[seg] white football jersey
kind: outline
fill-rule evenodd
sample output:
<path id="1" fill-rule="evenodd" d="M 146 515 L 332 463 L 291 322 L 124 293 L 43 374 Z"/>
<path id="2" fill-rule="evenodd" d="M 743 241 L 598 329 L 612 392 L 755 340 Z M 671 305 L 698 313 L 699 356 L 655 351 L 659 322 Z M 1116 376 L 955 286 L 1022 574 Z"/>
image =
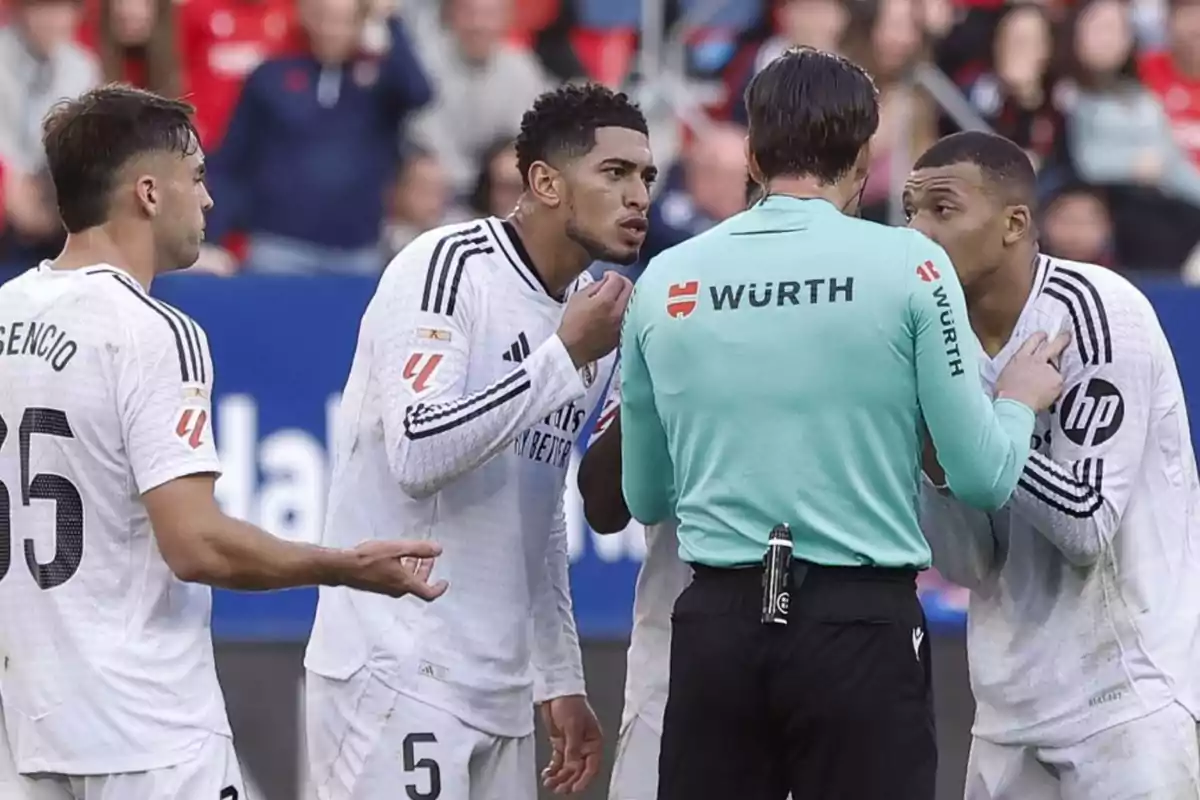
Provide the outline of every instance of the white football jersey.
<path id="1" fill-rule="evenodd" d="M 974 734 L 1000 744 L 1063 746 L 1178 701 L 1197 714 L 1197 659 L 1200 655 L 1200 534 L 1197 475 L 1184 397 L 1172 352 L 1149 301 L 1125 279 L 1103 267 L 1040 257 L 1032 292 L 1011 339 L 994 360 L 984 356 L 982 380 L 989 393 L 1010 357 L 1032 333 L 1069 330 L 1074 338 L 1062 361 L 1065 391 L 1051 411 L 1038 416 L 1029 460 L 1010 502 L 989 517 L 925 485 L 921 521 L 934 549 L 934 563 L 947 577 L 972 589 L 968 615 L 968 657 L 977 710 Z"/>
<path id="2" fill-rule="evenodd" d="M 127 273 L 109 266 L 58 272 L 45 263 L 0 287 L 0 653 L 0 688 L 11 745 L 21 773 L 103 774 L 168 767 L 189 758 L 212 733 L 230 734 L 214 664 L 210 630 L 211 590 L 176 579 L 161 555 L 140 495 L 169 481 L 192 474 L 220 472 L 210 426 L 212 367 L 204 331 L 186 315 L 151 297 Z"/>
<path id="3" fill-rule="evenodd" d="M 573 447 L 611 378 L 615 355 L 577 370 L 557 334 L 565 301 L 549 295 L 510 222 L 489 218 L 443 227 L 418 237 L 390 263 L 362 320 L 356 352 L 335 423 L 334 464 L 323 543 L 349 547 L 366 538 L 433 539 L 443 547 L 434 576 L 449 580 L 449 592 L 431 604 L 412 597 L 396 600 L 341 588 L 322 588 L 305 666 L 326 678 L 346 678 L 365 665 L 391 687 L 454 714 L 468 724 L 494 735 L 523 736 L 533 731 L 533 701 L 583 692 L 583 674 L 570 596 L 563 493 Z M 592 281 L 583 274 L 567 294 Z"/>
<path id="4" fill-rule="evenodd" d="M 645 527 L 646 553 L 636 581 L 631 636 L 627 656 L 622 730 L 635 718 L 640 718 L 660 736 L 669 687 L 671 625 L 674 603 L 692 579 L 692 568 L 678 557 L 677 523 L 673 520 Z M 610 426 L 620 407 L 620 383 L 618 370 L 589 443 L 594 443 Z"/>

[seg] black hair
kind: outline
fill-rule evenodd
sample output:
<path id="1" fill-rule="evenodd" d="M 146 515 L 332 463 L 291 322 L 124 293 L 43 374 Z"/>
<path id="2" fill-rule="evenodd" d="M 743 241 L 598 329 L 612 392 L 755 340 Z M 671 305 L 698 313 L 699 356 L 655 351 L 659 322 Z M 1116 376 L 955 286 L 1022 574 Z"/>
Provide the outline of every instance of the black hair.
<path id="1" fill-rule="evenodd" d="M 43 123 L 43 144 L 61 218 L 67 231 L 74 233 L 103 224 L 108 218 L 110 197 L 119 172 L 133 158 L 151 152 L 173 152 L 184 156 L 196 151 L 199 142 L 192 119 L 193 107 L 185 102 L 170 99 L 126 85 L 113 84 L 89 91 L 74 99 L 61 102 L 53 108 Z"/>
<path id="2" fill-rule="evenodd" d="M 860 67 L 841 56 L 807 47 L 793 47 L 767 64 L 750 82 L 745 93 L 750 151 L 764 179 L 782 176 L 813 176 L 827 184 L 837 182 L 853 168 L 860 152 L 877 130 L 879 122 L 878 92 L 870 76 Z"/>
<path id="3" fill-rule="evenodd" d="M 595 130 L 610 127 L 626 128 L 648 135 L 647 121 L 639 108 L 625 93 L 615 92 L 600 84 L 585 83 L 564 86 L 541 95 L 523 116 L 515 145 L 519 169 L 523 183 L 527 188 L 529 169 L 537 160 L 549 163 L 561 158 L 574 159 L 586 154 L 595 146 Z"/>
<path id="4" fill-rule="evenodd" d="M 964 131 L 944 137 L 936 142 L 919 157 L 913 169 L 917 170 L 968 163 L 978 167 L 988 185 L 1008 204 L 1022 204 L 1033 208 L 1036 200 L 1037 178 L 1032 162 L 1024 150 L 1014 142 L 998 134 L 979 131 Z"/>
<path id="5" fill-rule="evenodd" d="M 744 199 L 746 207 L 749 207 L 761 200 L 764 194 L 762 186 L 751 177 L 747 176 Z"/>

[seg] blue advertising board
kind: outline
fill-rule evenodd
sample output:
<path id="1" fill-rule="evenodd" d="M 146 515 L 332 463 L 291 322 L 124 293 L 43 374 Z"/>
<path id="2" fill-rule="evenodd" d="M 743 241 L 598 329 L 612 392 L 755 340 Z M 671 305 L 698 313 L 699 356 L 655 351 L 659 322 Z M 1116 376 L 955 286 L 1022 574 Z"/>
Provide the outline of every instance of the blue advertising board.
<path id="1" fill-rule="evenodd" d="M 214 412 L 216 436 L 224 472 L 218 484 L 219 499 L 227 511 L 287 538 L 316 542 L 322 522 L 330 463 L 327 430 L 353 356 L 360 317 L 374 289 L 373 280 L 352 278 L 244 276 L 233 280 L 180 274 L 158 281 L 154 293 L 191 314 L 208 332 L 216 373 Z M 642 532 L 635 522 L 623 533 L 601 537 L 587 529 L 571 475 L 567 509 L 575 611 L 582 636 L 596 638 L 622 638 L 629 635 L 634 579 L 645 550 Z M 313 589 L 259 594 L 217 592 L 214 603 L 214 635 L 235 640 L 304 640 L 308 634 L 316 599 Z M 1145 287 L 1173 344 L 1185 386 L 1200 384 L 1200 346 L 1196 346 L 1194 308 L 1200 307 L 1200 292 L 1166 284 Z M 966 593 L 928 573 L 923 577 L 922 596 L 932 623 L 961 626 Z"/>

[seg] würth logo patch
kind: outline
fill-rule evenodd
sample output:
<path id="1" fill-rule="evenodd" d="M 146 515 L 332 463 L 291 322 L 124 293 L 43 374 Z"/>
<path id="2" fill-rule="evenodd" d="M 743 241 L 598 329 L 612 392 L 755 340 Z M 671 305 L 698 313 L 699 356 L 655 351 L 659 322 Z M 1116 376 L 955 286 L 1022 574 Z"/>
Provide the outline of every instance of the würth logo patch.
<path id="1" fill-rule="evenodd" d="M 194 450 L 199 448 L 203 443 L 208 421 L 208 412 L 204 409 L 186 408 L 181 410 L 176 424 L 175 433 L 177 437 Z"/>
<path id="2" fill-rule="evenodd" d="M 674 318 L 684 318 L 690 315 L 696 308 L 700 289 L 699 281 L 689 281 L 684 283 L 673 284 L 669 287 L 666 308 L 668 315 Z"/>
<path id="3" fill-rule="evenodd" d="M 927 260 L 916 268 L 916 273 L 921 280 L 928 283 L 941 278 L 940 274 L 931 260 Z"/>

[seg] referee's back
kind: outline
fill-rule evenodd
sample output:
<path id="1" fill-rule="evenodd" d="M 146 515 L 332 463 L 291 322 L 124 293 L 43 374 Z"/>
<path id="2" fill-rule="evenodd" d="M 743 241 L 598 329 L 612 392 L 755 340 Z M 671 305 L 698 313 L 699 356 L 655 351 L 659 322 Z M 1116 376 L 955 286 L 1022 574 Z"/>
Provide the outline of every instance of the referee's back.
<path id="1" fill-rule="evenodd" d="M 773 196 L 655 259 L 641 277 L 627 317 L 622 372 L 622 399 L 633 413 L 623 412 L 625 448 L 640 455 L 625 459 L 624 486 L 631 512 L 640 519 L 660 517 L 675 497 L 683 559 L 715 567 L 759 562 L 774 524 L 791 524 L 796 558 L 831 566 L 925 567 L 931 554 L 919 528 L 916 508 L 924 415 L 952 491 L 966 502 L 988 509 L 1004 504 L 1015 485 L 1028 452 L 1034 413 L 1022 403 L 988 400 L 979 384 L 978 343 L 970 330 L 961 285 L 944 251 L 919 233 L 846 216 L 826 200 Z"/>

